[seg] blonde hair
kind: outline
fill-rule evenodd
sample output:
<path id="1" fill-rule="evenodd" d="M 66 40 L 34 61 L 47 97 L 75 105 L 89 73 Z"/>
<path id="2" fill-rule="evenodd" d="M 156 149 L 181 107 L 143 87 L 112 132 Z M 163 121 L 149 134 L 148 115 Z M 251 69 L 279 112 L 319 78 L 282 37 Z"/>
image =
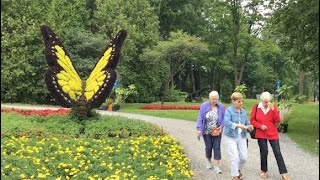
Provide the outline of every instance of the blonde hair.
<path id="1" fill-rule="evenodd" d="M 211 99 L 211 97 L 218 96 L 218 100 L 219 98 L 219 93 L 217 91 L 213 91 L 209 93 L 209 99 Z"/>
<path id="2" fill-rule="evenodd" d="M 231 100 L 234 101 L 239 100 L 237 99 L 242 99 L 243 97 L 243 95 L 239 92 L 234 92 L 231 96 Z"/>
<path id="3" fill-rule="evenodd" d="M 260 98 L 262 101 L 267 100 L 271 101 L 273 99 L 271 95 L 267 90 L 266 92 L 262 92 L 260 96 Z"/>

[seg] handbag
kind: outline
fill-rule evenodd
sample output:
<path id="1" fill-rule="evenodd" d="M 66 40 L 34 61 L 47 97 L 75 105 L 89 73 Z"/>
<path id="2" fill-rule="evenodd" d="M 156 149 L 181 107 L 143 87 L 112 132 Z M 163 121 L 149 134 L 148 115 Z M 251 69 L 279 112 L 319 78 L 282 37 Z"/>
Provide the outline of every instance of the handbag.
<path id="1" fill-rule="evenodd" d="M 253 129 L 253 130 L 249 132 L 252 139 L 256 139 L 255 136 L 256 132 L 256 128 Z"/>
<path id="2" fill-rule="evenodd" d="M 253 130 L 249 132 L 252 139 L 256 139 L 255 135 L 256 133 L 256 129 L 255 126 Z M 256 104 L 256 110 L 255 115 L 255 119 L 256 121 L 256 117 L 258 106 L 258 104 Z"/>
<path id="3" fill-rule="evenodd" d="M 211 135 L 214 136 L 219 136 L 220 135 L 219 128 L 215 128 L 215 127 L 211 129 Z"/>

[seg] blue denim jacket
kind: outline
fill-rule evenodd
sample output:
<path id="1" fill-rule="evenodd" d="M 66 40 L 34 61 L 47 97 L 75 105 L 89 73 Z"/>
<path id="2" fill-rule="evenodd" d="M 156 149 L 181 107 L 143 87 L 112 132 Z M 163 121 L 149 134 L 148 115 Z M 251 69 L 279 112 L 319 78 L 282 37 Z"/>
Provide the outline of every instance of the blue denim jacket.
<path id="1" fill-rule="evenodd" d="M 239 124 L 239 114 L 233 104 L 225 110 L 225 114 L 224 119 L 225 120 L 224 135 L 235 138 L 238 137 L 238 129 L 235 125 Z M 247 118 L 246 110 L 245 110 L 242 108 L 241 107 L 240 114 L 240 120 L 241 124 L 246 125 L 246 126 L 251 124 L 250 123 Z M 242 137 L 246 137 L 246 130 L 242 130 L 241 135 Z"/>

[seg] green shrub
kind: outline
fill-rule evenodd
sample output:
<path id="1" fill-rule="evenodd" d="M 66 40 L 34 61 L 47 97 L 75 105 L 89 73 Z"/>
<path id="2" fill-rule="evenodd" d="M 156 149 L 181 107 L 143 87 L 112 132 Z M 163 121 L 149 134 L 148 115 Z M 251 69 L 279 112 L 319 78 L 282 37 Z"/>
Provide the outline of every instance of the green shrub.
<path id="1" fill-rule="evenodd" d="M 1 132 L 3 136 L 22 136 L 24 135 L 29 137 L 36 136 L 74 136 L 78 134 L 82 126 L 78 124 L 72 119 L 69 116 L 61 115 L 40 116 L 36 115 L 24 116 L 19 114 L 13 113 L 1 113 Z"/>
<path id="2" fill-rule="evenodd" d="M 176 89 L 175 90 L 175 86 L 172 86 L 168 91 L 168 93 L 166 97 L 166 102 L 179 102 L 181 100 L 180 95 L 181 91 Z"/>
<path id="3" fill-rule="evenodd" d="M 293 99 L 294 101 L 300 103 L 298 104 L 303 104 L 305 101 L 306 103 L 307 97 L 306 95 L 296 95 Z"/>
<path id="4" fill-rule="evenodd" d="M 219 92 L 219 95 L 222 97 L 220 97 L 222 102 L 226 103 L 230 103 L 231 101 L 230 97 L 233 92 L 233 86 L 231 82 L 227 80 L 226 80 L 222 82 L 221 89 L 222 92 Z"/>
<path id="5" fill-rule="evenodd" d="M 85 124 L 85 133 L 86 137 L 97 138 L 115 137 L 126 138 L 132 136 L 136 137 L 143 136 L 156 136 L 164 134 L 163 130 L 162 130 L 157 126 L 151 123 L 148 123 L 143 121 L 131 119 L 126 118 L 117 116 L 103 116 L 100 120 L 96 120 L 88 121 Z"/>

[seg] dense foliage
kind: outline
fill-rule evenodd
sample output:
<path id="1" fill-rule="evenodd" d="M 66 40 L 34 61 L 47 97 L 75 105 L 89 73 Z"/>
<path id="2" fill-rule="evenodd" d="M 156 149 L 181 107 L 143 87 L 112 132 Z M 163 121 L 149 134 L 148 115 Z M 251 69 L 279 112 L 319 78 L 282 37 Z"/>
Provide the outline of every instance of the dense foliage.
<path id="1" fill-rule="evenodd" d="M 117 69 L 119 82 L 124 88 L 134 83 L 138 93 L 126 98 L 127 102 L 175 101 L 180 91 L 190 93 L 208 86 L 212 89 L 219 91 L 226 101 L 237 85 L 246 84 L 247 88 L 246 97 L 251 98 L 265 90 L 276 94 L 276 83 L 279 79 L 282 85 L 293 86 L 293 94 L 305 95 L 309 99 L 314 96 L 319 96 L 319 67 L 318 63 L 319 51 L 319 19 L 318 15 L 319 5 L 316 0 L 305 1 L 301 0 L 295 1 L 249 1 L 229 0 L 225 1 L 207 0 L 194 1 L 190 0 L 180 1 L 136 0 L 129 1 L 123 0 L 86 0 L 64 1 L 54 0 L 45 2 L 38 0 L 15 1 L 1 0 L 1 102 L 53 103 L 44 83 L 43 75 L 47 66 L 43 53 L 44 48 L 40 32 L 40 25 L 49 25 L 60 37 L 70 54 L 83 80 L 87 77 L 100 56 L 107 43 L 116 32 L 123 28 L 128 31 L 128 37 L 124 45 L 119 65 Z"/>

